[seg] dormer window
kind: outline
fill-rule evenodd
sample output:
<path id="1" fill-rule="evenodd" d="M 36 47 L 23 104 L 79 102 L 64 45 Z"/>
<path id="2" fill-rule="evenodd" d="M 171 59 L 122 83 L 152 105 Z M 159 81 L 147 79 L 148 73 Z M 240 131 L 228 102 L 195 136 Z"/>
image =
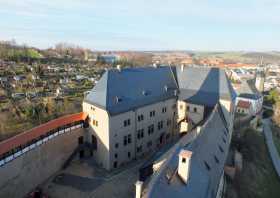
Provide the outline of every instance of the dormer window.
<path id="1" fill-rule="evenodd" d="M 211 169 L 210 165 L 205 161 L 204 162 L 205 166 L 208 171 L 212 170 Z"/>
<path id="2" fill-rule="evenodd" d="M 115 103 L 117 103 L 122 102 L 122 98 L 117 96 L 115 98 Z"/>
<path id="3" fill-rule="evenodd" d="M 224 152 L 223 148 L 219 145 L 219 148 L 220 152 L 224 153 L 222 152 Z"/>
<path id="4" fill-rule="evenodd" d="M 165 84 L 164 89 L 167 93 L 168 89 L 168 86 L 166 85 Z"/>

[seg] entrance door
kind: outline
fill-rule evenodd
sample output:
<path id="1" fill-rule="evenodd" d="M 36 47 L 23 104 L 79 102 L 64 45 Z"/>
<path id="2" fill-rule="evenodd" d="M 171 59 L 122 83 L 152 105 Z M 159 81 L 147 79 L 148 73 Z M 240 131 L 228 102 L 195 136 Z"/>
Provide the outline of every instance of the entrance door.
<path id="1" fill-rule="evenodd" d="M 161 145 L 164 141 L 164 134 L 165 133 L 161 134 L 160 139 L 160 143 Z"/>
<path id="2" fill-rule="evenodd" d="M 84 150 L 81 150 L 79 153 L 79 157 L 82 158 L 84 157 Z"/>
<path id="3" fill-rule="evenodd" d="M 93 149 L 97 150 L 97 140 L 95 136 L 93 134 L 92 137 L 92 141 Z"/>
<path id="4" fill-rule="evenodd" d="M 80 136 L 78 139 L 78 143 L 79 145 L 83 144 L 84 140 L 83 141 L 83 136 Z"/>

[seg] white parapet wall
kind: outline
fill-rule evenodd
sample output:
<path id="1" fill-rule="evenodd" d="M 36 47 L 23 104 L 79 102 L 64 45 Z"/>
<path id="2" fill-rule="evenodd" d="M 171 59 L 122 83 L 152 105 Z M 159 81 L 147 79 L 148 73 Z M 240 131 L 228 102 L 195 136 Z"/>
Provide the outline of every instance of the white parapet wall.
<path id="1" fill-rule="evenodd" d="M 0 197 L 11 198 L 19 198 L 23 197 L 33 189 L 51 176 L 59 170 L 78 145 L 78 138 L 83 135 L 84 129 L 79 127 L 73 128 L 62 133 L 58 133 L 49 137 L 44 141 L 44 139 L 32 145 L 33 147 L 28 149 L 24 149 L 19 153 L 13 155 L 14 156 L 12 160 L 4 164 L 0 168 Z"/>

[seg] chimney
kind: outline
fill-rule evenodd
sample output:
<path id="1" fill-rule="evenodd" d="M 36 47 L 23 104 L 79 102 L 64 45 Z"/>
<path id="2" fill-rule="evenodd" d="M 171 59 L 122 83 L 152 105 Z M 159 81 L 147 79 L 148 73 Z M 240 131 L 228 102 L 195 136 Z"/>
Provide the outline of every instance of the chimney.
<path id="1" fill-rule="evenodd" d="M 120 73 L 121 71 L 121 65 L 117 65 L 117 69 Z"/>
<path id="2" fill-rule="evenodd" d="M 135 198 L 141 198 L 142 189 L 143 183 L 142 181 L 138 181 L 135 183 L 136 189 L 135 193 L 136 192 Z"/>
<path id="3" fill-rule="evenodd" d="M 181 64 L 181 72 L 185 71 L 184 70 L 184 64 Z"/>
<path id="4" fill-rule="evenodd" d="M 186 185 L 188 183 L 190 171 L 191 161 L 192 152 L 184 149 L 182 149 L 179 154 L 178 172 L 178 174 L 179 176 Z"/>
<path id="5" fill-rule="evenodd" d="M 197 126 L 196 128 L 197 134 L 198 135 L 201 131 L 201 126 Z"/>
<path id="6" fill-rule="evenodd" d="M 175 91 L 174 89 L 174 96 L 177 96 L 178 94 L 177 88 Z"/>

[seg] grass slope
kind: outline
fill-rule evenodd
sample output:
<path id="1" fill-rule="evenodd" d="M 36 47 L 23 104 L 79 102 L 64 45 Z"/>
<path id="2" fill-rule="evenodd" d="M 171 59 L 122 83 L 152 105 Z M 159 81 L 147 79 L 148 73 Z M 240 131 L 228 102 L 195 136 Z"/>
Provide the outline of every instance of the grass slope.
<path id="1" fill-rule="evenodd" d="M 239 198 L 280 198 L 280 180 L 277 175 L 275 171 L 266 146 L 263 134 L 251 129 L 248 129 L 243 132 L 241 139 L 240 146 L 240 150 L 243 156 L 243 168 L 242 172 L 237 174 L 235 179 L 231 185 Z M 233 197 L 235 196 L 228 195 L 228 197 Z"/>

